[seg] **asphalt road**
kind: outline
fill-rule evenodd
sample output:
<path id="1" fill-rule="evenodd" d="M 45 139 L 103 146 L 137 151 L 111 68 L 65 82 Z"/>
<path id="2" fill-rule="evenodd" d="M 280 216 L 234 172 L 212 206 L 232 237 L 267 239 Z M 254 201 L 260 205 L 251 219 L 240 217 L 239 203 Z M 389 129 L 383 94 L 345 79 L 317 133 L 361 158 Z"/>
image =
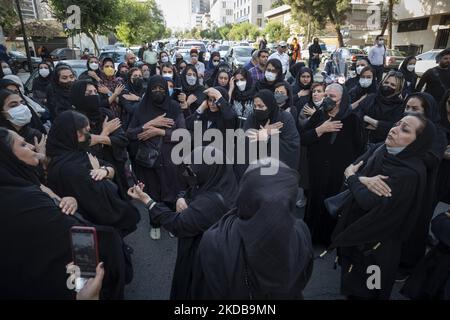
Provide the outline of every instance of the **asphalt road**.
<path id="1" fill-rule="evenodd" d="M 169 299 L 172 276 L 176 258 L 177 248 L 177 238 L 170 238 L 168 232 L 161 228 L 161 239 L 156 241 L 151 239 L 149 235 L 149 220 L 148 215 L 141 210 L 141 221 L 136 232 L 127 237 L 126 242 L 134 248 L 133 260 L 134 268 L 134 279 L 126 288 L 126 299 L 153 300 L 164 300 Z M 305 299 L 316 300 L 334 300 L 345 299 L 339 294 L 340 278 L 340 268 L 334 269 L 334 264 L 335 254 L 328 254 L 322 259 L 315 259 L 312 277 L 304 291 Z M 405 299 L 397 292 L 401 289 L 401 284 L 396 284 L 393 291 L 391 299 L 400 300 Z M 440 203 L 434 213 L 440 213 L 450 206 L 446 204 Z M 320 247 L 315 247 L 316 257 L 325 249 Z"/>

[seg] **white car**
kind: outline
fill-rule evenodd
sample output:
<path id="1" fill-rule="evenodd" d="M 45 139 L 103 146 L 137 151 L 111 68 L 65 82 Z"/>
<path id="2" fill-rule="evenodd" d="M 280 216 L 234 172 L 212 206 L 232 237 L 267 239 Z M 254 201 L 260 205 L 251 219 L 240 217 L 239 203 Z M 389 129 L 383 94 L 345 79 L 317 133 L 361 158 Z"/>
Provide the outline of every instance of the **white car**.
<path id="1" fill-rule="evenodd" d="M 415 69 L 415 73 L 420 77 L 429 69 L 434 67 L 438 65 L 436 62 L 436 56 L 444 49 L 434 49 L 432 50 L 431 50 L 416 56 L 417 60 Z"/>

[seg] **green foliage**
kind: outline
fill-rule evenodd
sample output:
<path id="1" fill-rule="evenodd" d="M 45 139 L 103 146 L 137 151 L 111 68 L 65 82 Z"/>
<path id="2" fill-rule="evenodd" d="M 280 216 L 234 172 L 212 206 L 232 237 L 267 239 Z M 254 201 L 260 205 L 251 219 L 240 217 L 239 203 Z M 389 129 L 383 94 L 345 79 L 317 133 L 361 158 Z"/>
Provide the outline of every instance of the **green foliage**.
<path id="1" fill-rule="evenodd" d="M 266 26 L 264 30 L 264 34 L 268 37 L 269 41 L 277 41 L 286 40 L 290 37 L 290 32 L 289 28 L 280 22 L 271 22 L 266 25 Z"/>
<path id="2" fill-rule="evenodd" d="M 258 27 L 248 22 L 244 22 L 244 23 L 237 24 L 233 25 L 233 26 L 228 34 L 228 39 L 233 40 L 243 40 L 248 39 L 255 40 L 260 34 Z"/>
<path id="3" fill-rule="evenodd" d="M 18 17 L 15 10 L 15 4 L 13 0 L 0 0 L 0 26 L 5 30 L 11 27 L 16 23 L 19 21 Z"/>
<path id="4" fill-rule="evenodd" d="M 148 0 L 144 2 L 138 2 L 131 0 L 121 0 L 120 6 L 121 18 L 117 27 L 115 28 L 118 39 L 126 44 L 126 45 L 139 44 L 145 41 L 150 42 L 158 39 L 170 37 L 171 33 L 171 30 L 165 26 L 165 22 L 162 13 L 157 6 L 155 0 Z"/>

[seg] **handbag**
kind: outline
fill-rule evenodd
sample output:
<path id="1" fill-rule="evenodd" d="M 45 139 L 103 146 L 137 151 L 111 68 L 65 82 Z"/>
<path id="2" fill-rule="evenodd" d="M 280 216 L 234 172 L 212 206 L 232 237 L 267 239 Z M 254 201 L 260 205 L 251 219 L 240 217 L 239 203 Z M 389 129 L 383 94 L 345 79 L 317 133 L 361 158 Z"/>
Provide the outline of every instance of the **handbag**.
<path id="1" fill-rule="evenodd" d="M 346 190 L 334 196 L 328 198 L 324 200 L 324 203 L 327 210 L 332 217 L 337 218 L 339 212 L 343 209 L 345 205 L 352 197 L 352 195 L 349 189 L 346 189 Z"/>
<path id="2" fill-rule="evenodd" d="M 162 136 L 156 148 L 151 147 L 149 144 L 140 142 L 135 158 L 135 162 L 140 166 L 147 168 L 154 168 L 159 158 L 160 154 L 160 150 L 162 143 Z"/>

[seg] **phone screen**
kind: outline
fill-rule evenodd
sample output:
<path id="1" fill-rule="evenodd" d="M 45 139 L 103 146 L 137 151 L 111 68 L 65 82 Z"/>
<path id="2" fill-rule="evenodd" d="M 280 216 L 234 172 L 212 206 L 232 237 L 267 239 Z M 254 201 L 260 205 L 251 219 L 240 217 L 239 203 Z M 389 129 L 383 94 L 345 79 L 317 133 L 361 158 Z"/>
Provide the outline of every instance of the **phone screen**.
<path id="1" fill-rule="evenodd" d="M 96 233 L 94 228 L 79 228 L 76 227 L 71 229 L 72 244 L 72 248 L 73 254 L 74 264 L 80 268 L 82 278 L 86 278 L 95 277 L 97 264 L 98 264 L 97 249 Z"/>

